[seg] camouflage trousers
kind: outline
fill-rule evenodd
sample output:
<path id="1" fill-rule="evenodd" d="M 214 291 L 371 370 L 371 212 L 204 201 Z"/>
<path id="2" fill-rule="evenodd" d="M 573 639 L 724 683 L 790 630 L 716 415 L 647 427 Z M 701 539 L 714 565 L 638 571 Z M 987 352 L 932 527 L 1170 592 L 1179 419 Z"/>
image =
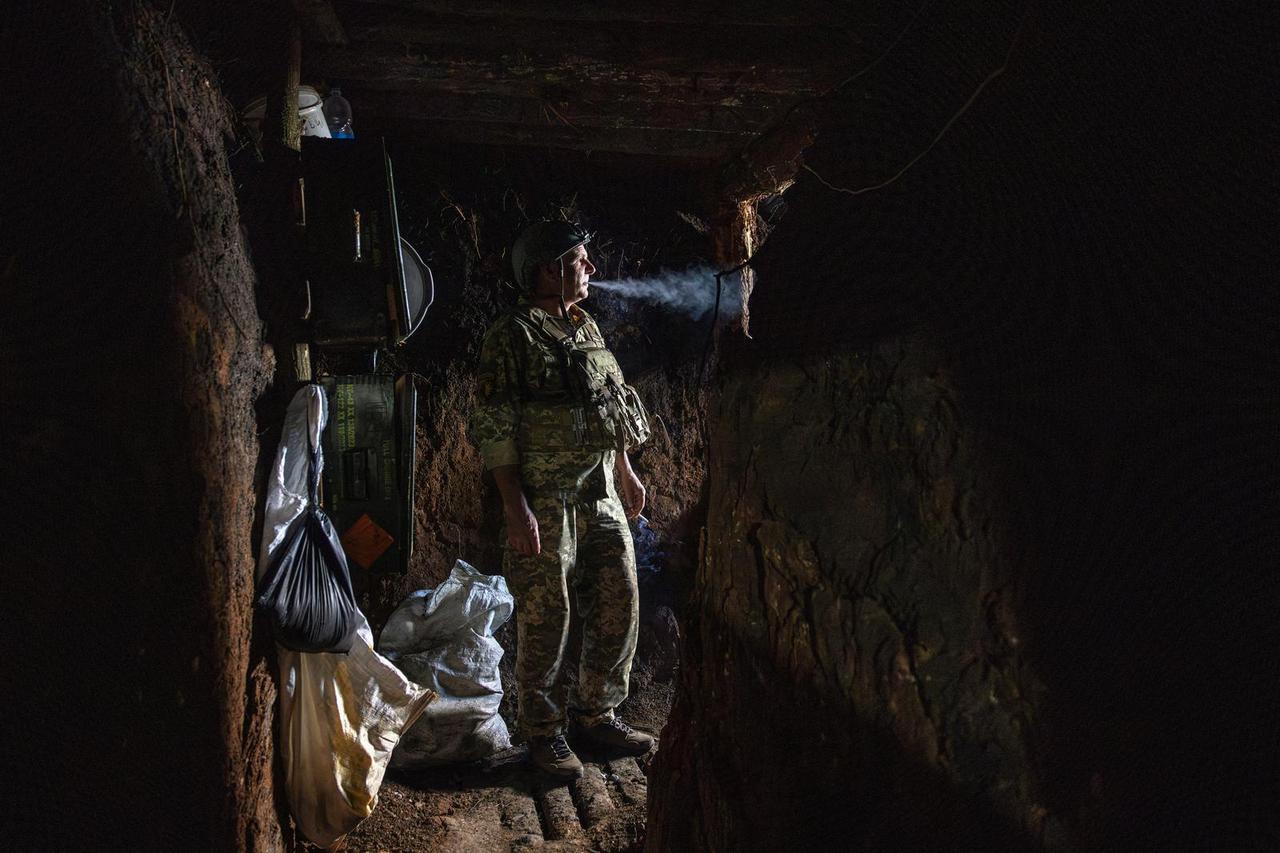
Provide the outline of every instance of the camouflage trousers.
<path id="1" fill-rule="evenodd" d="M 545 490 L 527 496 L 539 527 L 541 553 L 535 556 L 522 556 L 507 546 L 504 556 L 504 574 L 516 601 L 518 647 L 516 668 L 520 729 L 526 737 L 553 734 L 563 729 L 569 709 L 587 725 L 612 716 L 614 708 L 627 697 L 629 678 L 637 641 L 638 592 L 632 536 L 620 500 L 611 493 L 602 499 L 588 499 L 576 490 Z M 577 684 L 570 697 L 563 675 L 570 625 L 570 591 L 583 626 Z"/>

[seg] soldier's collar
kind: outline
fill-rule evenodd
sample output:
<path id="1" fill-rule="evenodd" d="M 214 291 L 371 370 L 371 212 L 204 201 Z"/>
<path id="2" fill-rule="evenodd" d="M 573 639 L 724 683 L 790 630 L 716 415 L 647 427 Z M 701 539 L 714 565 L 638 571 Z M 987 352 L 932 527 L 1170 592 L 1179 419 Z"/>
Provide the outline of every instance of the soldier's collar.
<path id="1" fill-rule="evenodd" d="M 557 320 L 558 318 L 535 305 L 529 297 L 521 297 L 518 307 L 525 311 L 530 318 L 536 322 L 541 323 L 546 319 Z M 575 328 L 582 328 L 591 317 L 576 304 L 568 307 L 568 314 L 570 321 Z"/>

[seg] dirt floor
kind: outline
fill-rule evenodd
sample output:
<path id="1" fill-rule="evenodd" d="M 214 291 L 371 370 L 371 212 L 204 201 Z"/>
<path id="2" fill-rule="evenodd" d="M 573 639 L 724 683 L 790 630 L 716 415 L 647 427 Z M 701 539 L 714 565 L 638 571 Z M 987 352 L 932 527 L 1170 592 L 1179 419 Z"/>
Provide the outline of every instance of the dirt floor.
<path id="1" fill-rule="evenodd" d="M 528 765 L 525 745 L 518 744 L 481 762 L 414 772 L 387 772 L 375 813 L 334 849 L 375 853 L 398 851 L 439 851 L 443 853 L 487 853 L 536 847 L 553 851 L 600 851 L 606 853 L 642 850 L 645 836 L 647 774 L 656 752 L 639 758 L 611 758 L 584 750 L 577 750 L 587 768 L 582 778 L 568 784 L 549 779 Z M 657 735 L 666 721 L 674 693 L 674 678 L 661 635 L 670 623 L 670 611 L 660 608 L 647 619 L 642 615 L 641 646 L 632 675 L 631 696 L 619 709 L 620 716 L 636 728 Z M 501 668 L 505 694 L 502 713 L 514 735 L 514 626 L 509 623 L 497 633 L 507 652 Z"/>

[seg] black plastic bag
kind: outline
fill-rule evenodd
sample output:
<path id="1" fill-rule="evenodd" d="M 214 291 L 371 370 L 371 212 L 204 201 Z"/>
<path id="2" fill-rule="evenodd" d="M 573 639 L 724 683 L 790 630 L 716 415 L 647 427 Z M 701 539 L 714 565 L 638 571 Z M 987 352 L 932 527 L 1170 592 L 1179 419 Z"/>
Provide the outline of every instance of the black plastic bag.
<path id="1" fill-rule="evenodd" d="M 275 639 L 283 646 L 301 652 L 348 652 L 353 642 L 357 610 L 347 562 L 341 543 L 327 515 L 320 509 L 318 500 L 317 449 L 310 447 L 308 508 L 292 523 L 260 582 L 256 606 L 270 617 Z M 310 428 L 306 433 L 310 444 Z"/>

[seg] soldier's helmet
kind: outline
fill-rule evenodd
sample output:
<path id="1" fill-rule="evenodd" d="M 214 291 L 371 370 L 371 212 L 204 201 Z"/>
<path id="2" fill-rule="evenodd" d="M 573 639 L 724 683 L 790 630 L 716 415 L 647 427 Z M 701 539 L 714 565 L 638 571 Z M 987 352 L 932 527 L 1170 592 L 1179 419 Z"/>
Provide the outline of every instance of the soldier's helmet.
<path id="1" fill-rule="evenodd" d="M 593 238 L 591 234 L 575 224 L 545 220 L 533 223 L 524 229 L 514 242 L 511 254 L 512 266 L 518 288 L 526 292 L 532 290 L 535 284 L 535 271 L 538 266 L 558 259 L 576 248 L 589 242 Z"/>

